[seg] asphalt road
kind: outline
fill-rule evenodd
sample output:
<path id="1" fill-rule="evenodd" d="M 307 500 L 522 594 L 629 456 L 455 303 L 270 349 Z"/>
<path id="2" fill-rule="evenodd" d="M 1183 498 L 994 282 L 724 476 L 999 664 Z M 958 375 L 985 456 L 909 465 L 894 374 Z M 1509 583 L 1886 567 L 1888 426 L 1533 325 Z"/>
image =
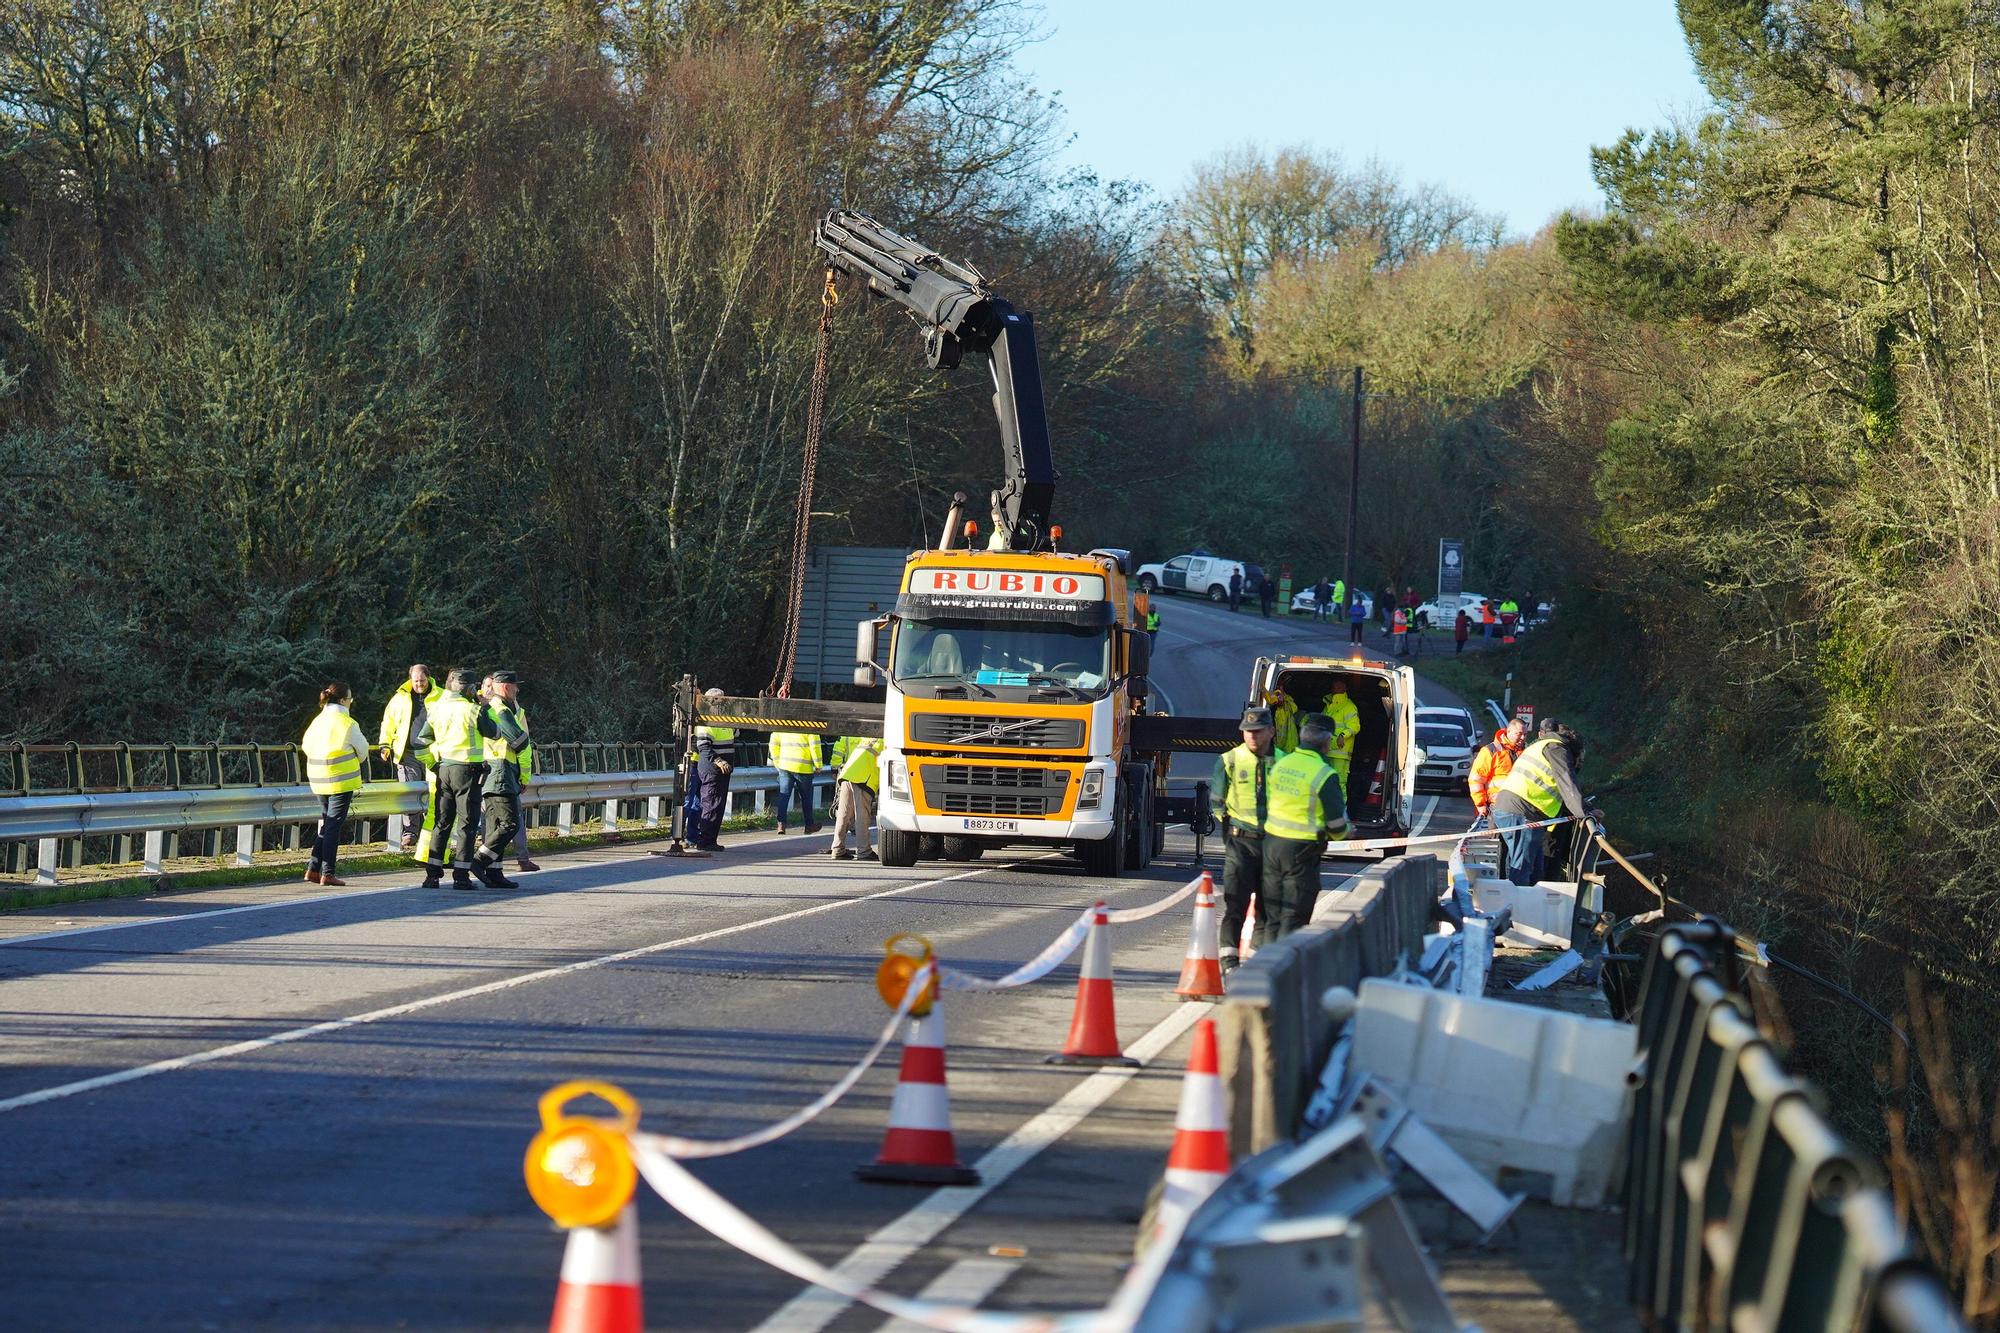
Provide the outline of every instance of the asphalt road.
<path id="1" fill-rule="evenodd" d="M 616 847 L 552 858 L 522 893 L 479 895 L 413 889 L 403 877 L 360 877 L 344 895 L 289 885 L 50 909 L 0 921 L 0 1126 L 11 1177 L 0 1206 L 0 1281 L 10 1326 L 24 1328 L 545 1328 L 563 1241 L 528 1203 L 519 1168 L 539 1093 L 565 1077 L 620 1081 L 642 1101 L 646 1126 L 706 1138 L 743 1132 L 778 1118 L 821 1092 L 864 1051 L 887 1016 L 871 985 L 885 937 L 916 930 L 959 966 L 995 974 L 1034 954 L 1095 897 L 1134 907 L 1177 887 L 1193 873 L 1191 839 L 1177 833 L 1165 861 L 1139 880 L 1092 881 L 1064 857 L 1032 854 L 902 870 L 826 860 L 820 838 L 736 837 L 715 861 L 671 861 Z M 872 1235 L 899 1291 L 935 1284 L 1007 1308 L 1071 1308 L 1099 1303 L 1116 1283 L 1145 1194 L 1165 1156 L 1189 1010 L 1171 1000 L 1188 920 L 1179 908 L 1116 933 L 1121 1035 L 1158 1056 L 1127 1080 L 1100 1080 L 1040 1063 L 1061 1041 L 1072 1003 L 1074 966 L 1021 991 L 954 997 L 948 1006 L 955 1128 L 967 1162 L 1009 1138 L 1010 1176 L 909 1245 L 891 1245 L 927 1192 L 855 1183 L 850 1171 L 876 1152 L 893 1083 L 893 1058 L 818 1122 L 781 1143 L 699 1165 L 702 1178 L 819 1260 L 839 1262 Z M 649 1326 L 664 1328 L 879 1329 L 883 1317 L 799 1294 L 799 1284 L 725 1247 L 657 1202 L 641 1199 Z M 1234 713 L 1255 654 L 1331 643 L 1330 629 L 1168 600 L 1155 676 L 1179 713 Z M 1097 1103 L 1064 1135 L 1046 1113 L 1086 1091 Z M 1435 808 L 1440 828 L 1463 823 L 1462 801 Z M 1028 1251 L 995 1261 L 995 1244 Z"/>

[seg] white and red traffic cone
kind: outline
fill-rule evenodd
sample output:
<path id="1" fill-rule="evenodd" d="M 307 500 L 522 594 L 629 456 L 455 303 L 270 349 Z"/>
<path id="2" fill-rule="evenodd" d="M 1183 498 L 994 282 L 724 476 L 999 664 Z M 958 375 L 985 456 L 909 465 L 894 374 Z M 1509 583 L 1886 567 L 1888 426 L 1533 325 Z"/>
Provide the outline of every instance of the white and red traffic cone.
<path id="1" fill-rule="evenodd" d="M 1226 1178 L 1231 1168 L 1226 1105 L 1220 1080 L 1214 1021 L 1206 1017 L 1197 1021 L 1175 1123 L 1175 1135 L 1167 1163 L 1157 1215 L 1156 1237 L 1189 1216 Z"/>
<path id="2" fill-rule="evenodd" d="M 1247 904 L 1245 916 L 1238 942 L 1239 960 L 1248 961 L 1256 952 L 1253 941 L 1257 919 L 1257 901 L 1254 891 Z"/>
<path id="3" fill-rule="evenodd" d="M 879 1155 L 874 1162 L 856 1169 L 856 1177 L 867 1182 L 930 1185 L 971 1185 L 979 1183 L 979 1174 L 959 1161 L 951 1127 L 942 1011 L 935 1004 L 927 1014 L 911 1018 L 903 1049 L 898 1085 L 890 1107 L 889 1122 Z"/>
<path id="4" fill-rule="evenodd" d="M 1046 1063 L 1080 1065 L 1139 1065 L 1137 1060 L 1123 1055 L 1117 1033 L 1107 905 L 1097 902 L 1084 945 L 1071 1027 L 1062 1051 L 1046 1058 Z"/>
<path id="5" fill-rule="evenodd" d="M 643 1327 L 639 1255 L 635 1207 L 628 1202 L 610 1228 L 576 1227 L 569 1231 L 549 1333 L 642 1333 Z"/>
<path id="6" fill-rule="evenodd" d="M 1176 993 L 1184 1001 L 1217 999 L 1223 995 L 1218 946 L 1219 925 L 1213 894 L 1213 883 L 1211 873 L 1203 870 L 1196 895 L 1190 939 Z"/>

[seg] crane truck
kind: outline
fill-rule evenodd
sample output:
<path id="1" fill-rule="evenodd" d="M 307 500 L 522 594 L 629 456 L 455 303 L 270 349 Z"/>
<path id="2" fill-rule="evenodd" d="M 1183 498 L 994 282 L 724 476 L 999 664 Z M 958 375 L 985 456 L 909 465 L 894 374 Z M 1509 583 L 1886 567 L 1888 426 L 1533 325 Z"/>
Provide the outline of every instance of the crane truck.
<path id="1" fill-rule="evenodd" d="M 1167 821 L 1207 827 L 1207 786 L 1175 799 L 1165 785 L 1172 751 L 1219 752 L 1236 741 L 1234 719 L 1182 719 L 1147 711 L 1150 641 L 1131 609 L 1129 555 L 1116 551 L 1063 552 L 1052 514 L 1056 480 L 1032 317 L 995 293 L 984 276 L 857 212 L 835 209 L 812 236 L 829 269 L 859 280 L 872 295 L 903 305 L 919 325 L 927 365 L 948 371 L 969 358 L 987 369 L 1003 451 L 1005 475 L 990 496 L 991 533 L 981 546 L 957 495 L 936 547 L 909 555 L 891 612 L 857 626 L 856 684 L 887 683 L 883 705 L 789 699 L 705 698 L 684 678 L 676 704 L 681 722 L 883 737 L 877 822 L 882 862 L 906 867 L 924 858 L 971 861 L 991 847 L 1026 844 L 1069 848 L 1093 875 L 1114 876 L 1144 868 L 1162 848 Z"/>

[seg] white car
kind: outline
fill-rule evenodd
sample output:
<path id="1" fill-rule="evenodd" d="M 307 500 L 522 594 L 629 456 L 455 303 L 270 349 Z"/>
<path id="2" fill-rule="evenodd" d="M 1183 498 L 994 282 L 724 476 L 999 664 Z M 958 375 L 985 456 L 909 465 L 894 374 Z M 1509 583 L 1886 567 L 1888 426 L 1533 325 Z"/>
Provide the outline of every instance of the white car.
<path id="1" fill-rule="evenodd" d="M 1245 580 L 1245 598 L 1254 602 L 1255 594 L 1247 590 L 1250 570 L 1244 562 L 1224 559 L 1202 551 L 1175 557 L 1163 563 L 1140 565 L 1135 580 L 1149 595 L 1160 591 L 1204 595 L 1210 600 L 1218 603 L 1227 601 L 1232 573 Z"/>
<path id="2" fill-rule="evenodd" d="M 1294 594 L 1290 606 L 1290 613 L 1296 615 L 1313 615 L 1316 608 L 1313 587 L 1309 585 L 1302 590 Z M 1373 619 L 1373 597 L 1364 591 L 1357 594 L 1364 610 L 1364 619 Z M 1344 606 L 1336 606 L 1331 609 L 1331 614 L 1344 622 L 1349 614 Z"/>
<path id="3" fill-rule="evenodd" d="M 1448 602 L 1444 599 L 1434 599 L 1421 604 L 1416 611 L 1417 625 L 1450 630 L 1453 626 L 1458 609 L 1464 609 L 1470 618 L 1474 633 L 1478 634 L 1483 610 L 1488 600 L 1484 594 L 1461 593 L 1456 602 Z"/>
<path id="4" fill-rule="evenodd" d="M 1455 795 L 1465 794 L 1471 765 L 1480 741 L 1480 733 L 1470 713 L 1464 709 L 1455 707 L 1421 706 L 1415 710 L 1414 722 L 1417 744 L 1425 754 L 1416 774 L 1417 789 Z"/>

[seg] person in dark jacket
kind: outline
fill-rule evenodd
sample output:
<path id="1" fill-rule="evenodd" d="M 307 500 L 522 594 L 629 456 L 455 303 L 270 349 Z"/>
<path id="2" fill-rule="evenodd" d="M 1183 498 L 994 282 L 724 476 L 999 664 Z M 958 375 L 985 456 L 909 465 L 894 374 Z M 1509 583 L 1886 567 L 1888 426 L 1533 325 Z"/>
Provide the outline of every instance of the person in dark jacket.
<path id="1" fill-rule="evenodd" d="M 1470 616 L 1462 607 L 1455 615 L 1453 630 L 1455 646 L 1455 653 L 1462 653 L 1470 634 L 1471 623 Z"/>
<path id="2" fill-rule="evenodd" d="M 694 743 L 697 762 L 696 770 L 700 805 L 700 826 L 693 839 L 696 849 L 711 851 L 724 849 L 718 840 L 726 810 L 729 784 L 736 756 L 734 727 L 703 725 L 694 729 Z M 713 700 L 727 697 L 719 687 L 712 687 L 704 692 L 704 697 Z"/>
<path id="3" fill-rule="evenodd" d="M 1234 613 L 1240 609 L 1244 590 L 1244 576 L 1242 570 L 1238 569 L 1231 572 L 1228 582 L 1228 604 L 1230 611 Z"/>
<path id="4" fill-rule="evenodd" d="M 485 705 L 482 720 L 492 728 L 480 727 L 485 743 L 486 768 L 482 783 L 483 832 L 471 863 L 473 874 L 491 888 L 517 888 L 519 883 L 507 879 L 499 866 L 519 829 L 520 756 L 531 740 L 517 706 L 519 679 L 513 671 L 498 671 L 488 677 L 480 693 Z"/>
<path id="5" fill-rule="evenodd" d="M 1267 619 L 1272 617 L 1277 591 L 1276 582 L 1266 573 L 1258 581 L 1258 594 L 1262 616 Z"/>

